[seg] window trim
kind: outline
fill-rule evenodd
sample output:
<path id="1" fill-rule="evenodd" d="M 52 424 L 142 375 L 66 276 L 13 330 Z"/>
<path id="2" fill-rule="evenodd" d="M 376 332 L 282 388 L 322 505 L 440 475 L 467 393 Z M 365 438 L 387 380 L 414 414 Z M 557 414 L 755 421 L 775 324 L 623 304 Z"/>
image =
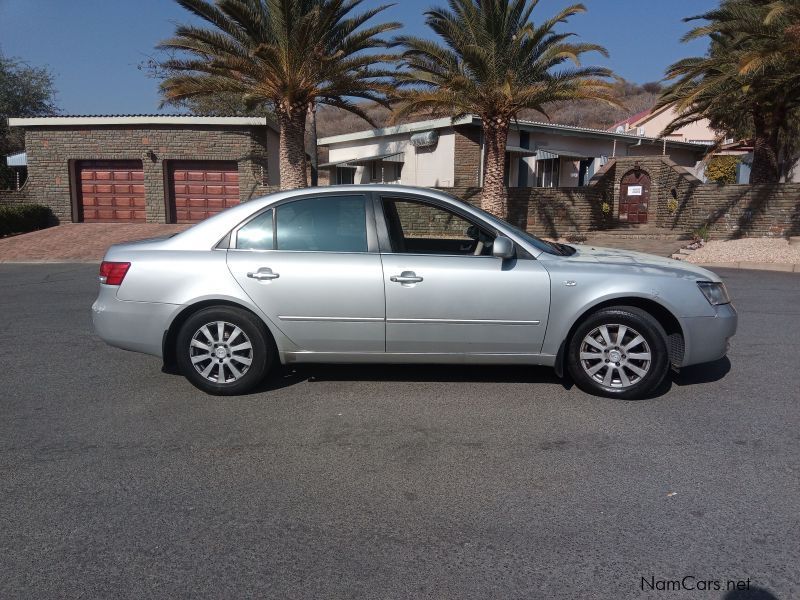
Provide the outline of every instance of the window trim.
<path id="1" fill-rule="evenodd" d="M 374 203 L 369 192 L 358 191 L 350 193 L 344 193 L 340 190 L 334 189 L 330 191 L 322 191 L 316 190 L 291 196 L 272 203 L 252 214 L 235 226 L 226 237 L 228 240 L 226 245 L 219 247 L 228 251 L 243 252 L 268 253 L 280 252 L 287 253 L 363 254 L 379 254 L 378 234 L 376 228 L 376 221 L 374 209 Z M 363 252 L 320 250 L 282 250 L 274 248 L 270 250 L 246 249 L 235 248 L 239 230 L 253 220 L 269 210 L 275 210 L 273 217 L 273 246 L 277 246 L 277 208 L 281 206 L 295 201 L 332 196 L 336 197 L 349 196 L 359 196 L 363 198 L 365 203 L 367 243 L 367 250 Z"/>

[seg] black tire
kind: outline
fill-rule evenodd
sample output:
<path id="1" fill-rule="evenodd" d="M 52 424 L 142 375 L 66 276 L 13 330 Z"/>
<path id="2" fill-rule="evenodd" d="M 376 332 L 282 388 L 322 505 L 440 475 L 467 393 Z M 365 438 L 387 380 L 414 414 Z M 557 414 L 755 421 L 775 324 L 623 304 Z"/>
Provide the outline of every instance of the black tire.
<path id="1" fill-rule="evenodd" d="M 176 340 L 176 360 L 181 373 L 196 387 L 209 394 L 223 396 L 244 394 L 250 391 L 260 383 L 274 362 L 275 353 L 273 343 L 263 323 L 253 314 L 238 308 L 226 306 L 204 308 L 190 316 L 181 327 Z M 200 331 L 205 325 L 223 323 L 222 343 L 217 343 L 218 331 L 217 326 L 207 327 L 212 337 Z M 225 350 L 226 354 L 222 359 L 216 353 L 218 346 Z M 201 346 L 207 345 L 210 351 L 192 344 L 194 338 Z M 206 375 L 199 371 L 211 368 Z M 223 375 L 220 382 L 220 365 Z M 241 348 L 249 343 L 250 348 Z M 196 369 L 193 359 L 198 361 Z M 209 359 L 203 358 L 208 353 Z"/>
<path id="2" fill-rule="evenodd" d="M 577 327 L 569 342 L 567 360 L 567 367 L 577 386 L 586 392 L 594 395 L 622 399 L 640 399 L 648 397 L 662 382 L 669 369 L 669 360 L 666 333 L 658 321 L 643 309 L 627 306 L 617 306 L 603 309 L 591 315 Z M 642 337 L 643 341 L 631 346 L 638 339 L 631 331 Z M 590 337 L 597 342 L 597 347 L 586 341 Z M 623 342 L 619 345 L 618 334 L 623 332 Z M 598 356 L 582 360 L 596 352 Z M 640 359 L 649 354 L 650 361 Z M 598 370 L 592 376 L 588 371 Z"/>

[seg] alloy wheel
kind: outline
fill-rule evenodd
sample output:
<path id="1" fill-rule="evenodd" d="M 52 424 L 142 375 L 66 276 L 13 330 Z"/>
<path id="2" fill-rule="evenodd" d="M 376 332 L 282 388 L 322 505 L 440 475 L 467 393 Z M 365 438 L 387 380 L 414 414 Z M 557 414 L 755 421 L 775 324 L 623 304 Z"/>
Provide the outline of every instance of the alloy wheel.
<path id="1" fill-rule="evenodd" d="M 213 321 L 202 326 L 194 334 L 191 339 L 189 350 L 191 362 L 197 372 L 206 379 L 219 384 L 226 383 L 231 383 L 241 379 L 251 366 L 253 358 L 253 347 L 251 341 L 242 329 L 232 323 L 224 321 Z"/>
<path id="2" fill-rule="evenodd" d="M 590 331 L 582 340 L 579 352 L 580 364 L 588 376 L 601 385 L 613 388 L 627 388 L 637 384 L 648 374 L 652 361 L 651 349 L 643 336 L 630 326 L 619 324 L 603 324 Z"/>

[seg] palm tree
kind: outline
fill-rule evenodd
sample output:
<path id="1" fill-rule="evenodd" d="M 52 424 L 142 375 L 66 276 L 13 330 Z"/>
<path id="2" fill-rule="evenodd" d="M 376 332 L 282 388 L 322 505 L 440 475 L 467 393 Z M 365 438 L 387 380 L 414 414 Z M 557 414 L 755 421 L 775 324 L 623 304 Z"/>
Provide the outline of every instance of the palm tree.
<path id="1" fill-rule="evenodd" d="M 684 19 L 688 21 L 703 19 L 709 22 L 692 30 L 684 37 L 686 41 L 708 36 L 710 41 L 709 51 L 705 56 L 685 59 L 674 64 L 667 70 L 667 78 L 673 81 L 659 100 L 658 107 L 673 103 L 679 116 L 664 130 L 668 134 L 684 125 L 707 117 L 713 126 L 725 134 L 754 139 L 754 154 L 750 183 L 776 183 L 781 176 L 780 157 L 787 164 L 793 161 L 787 154 L 793 153 L 793 135 L 800 117 L 800 61 L 797 50 L 800 39 L 800 0 L 724 0 L 720 7 L 702 15 Z"/>
<path id="2" fill-rule="evenodd" d="M 531 15 L 539 0 L 449 0 L 447 8 L 432 8 L 425 13 L 427 25 L 437 34 L 443 43 L 410 36 L 397 37 L 396 41 L 403 49 L 401 61 L 405 68 L 395 76 L 399 89 L 394 120 L 413 113 L 457 117 L 476 113 L 481 119 L 485 142 L 485 172 L 481 206 L 501 218 L 506 218 L 507 206 L 504 176 L 506 145 L 510 125 L 523 109 L 533 109 L 545 114 L 546 106 L 557 101 L 596 99 L 616 105 L 608 78 L 613 74 L 606 68 L 580 66 L 579 57 L 592 50 L 607 56 L 605 49 L 595 44 L 568 41 L 573 34 L 556 32 L 555 28 L 572 16 L 586 10 L 581 4 L 573 5 L 537 25 L 531 22 Z"/>
<path id="3" fill-rule="evenodd" d="M 179 104 L 189 99 L 219 95 L 234 95 L 243 98 L 248 106 L 261 106 L 273 110 L 280 130 L 279 154 L 281 189 L 306 187 L 305 125 L 309 108 L 317 104 L 327 104 L 352 112 L 374 125 L 369 117 L 352 98 L 362 98 L 386 105 L 389 88 L 385 78 L 390 74 L 382 65 L 394 56 L 375 50 L 388 45 L 379 35 L 400 27 L 398 23 L 365 24 L 388 6 L 381 6 L 353 15 L 363 0 L 213 0 L 176 0 L 181 6 L 208 23 L 210 27 L 179 25 L 173 38 L 163 41 L 158 47 L 184 55 L 164 61 L 162 67 L 171 75 L 160 84 L 165 103 Z"/>

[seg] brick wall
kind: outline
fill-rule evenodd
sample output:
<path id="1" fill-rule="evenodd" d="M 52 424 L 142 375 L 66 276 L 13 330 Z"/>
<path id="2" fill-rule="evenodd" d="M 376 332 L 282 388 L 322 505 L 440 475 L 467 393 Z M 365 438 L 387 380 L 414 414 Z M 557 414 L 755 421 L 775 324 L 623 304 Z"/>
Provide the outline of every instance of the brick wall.
<path id="1" fill-rule="evenodd" d="M 0 190 L 0 204 L 24 203 L 29 202 L 28 195 L 28 188 L 27 183 L 22 186 L 20 190 Z"/>
<path id="2" fill-rule="evenodd" d="M 239 165 L 240 199 L 244 201 L 266 194 L 272 189 L 267 157 L 267 133 L 264 127 L 197 126 L 185 127 L 151 125 L 138 127 L 117 126 L 91 127 L 34 127 L 26 130 L 26 149 L 28 156 L 29 181 L 24 191 L 27 200 L 49 206 L 59 221 L 68 222 L 72 220 L 71 175 L 72 161 L 85 160 L 140 160 L 143 164 L 148 222 L 165 222 L 166 160 L 235 160 Z"/>
<path id="3" fill-rule="evenodd" d="M 455 136 L 454 151 L 454 188 L 474 187 L 479 185 L 480 161 L 480 143 L 481 131 L 479 127 L 454 127 Z"/>
<path id="4" fill-rule="evenodd" d="M 655 226 L 686 233 L 707 225 L 711 239 L 727 239 L 746 236 L 755 237 L 784 237 L 800 235 L 800 183 L 765 185 L 725 185 L 703 182 L 665 156 L 614 158 L 593 177 L 588 186 L 569 188 L 508 188 L 509 222 L 534 234 L 553 237 L 628 226 L 618 221 L 620 181 L 636 164 L 651 176 L 650 217 Z M 457 186 L 442 189 L 479 207 L 481 189 L 474 186 Z M 607 216 L 600 209 L 604 201 L 612 208 Z M 672 212 L 670 200 L 678 206 Z"/>

